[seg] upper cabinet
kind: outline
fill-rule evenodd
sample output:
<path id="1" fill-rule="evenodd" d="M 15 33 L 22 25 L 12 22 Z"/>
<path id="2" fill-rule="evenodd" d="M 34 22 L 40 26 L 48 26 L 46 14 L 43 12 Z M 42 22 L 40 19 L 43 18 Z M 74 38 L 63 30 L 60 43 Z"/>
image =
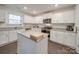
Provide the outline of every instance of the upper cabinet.
<path id="1" fill-rule="evenodd" d="M 43 19 L 53 18 L 52 17 L 53 13 L 51 13 L 53 12 L 42 15 Z"/>
<path id="2" fill-rule="evenodd" d="M 34 21 L 33 17 L 31 16 L 25 15 L 24 18 L 24 23 L 33 23 Z"/>
<path id="3" fill-rule="evenodd" d="M 37 23 L 43 23 L 43 19 L 42 16 L 38 16 L 34 18 L 36 24 Z"/>
<path id="4" fill-rule="evenodd" d="M 45 14 L 38 16 L 36 16 L 34 20 L 37 22 L 35 23 L 43 23 L 43 19 L 46 19 L 51 18 L 52 19 L 51 23 L 76 23 L 73 21 L 75 21 L 74 17 L 75 19 L 74 15 L 75 11 L 74 13 L 74 9 L 70 9 L 68 10 L 56 12 L 53 12 Z"/>
<path id="5" fill-rule="evenodd" d="M 58 12 L 53 14 L 52 17 L 52 23 L 74 23 L 74 10 L 68 10 L 66 11 Z"/>
<path id="6" fill-rule="evenodd" d="M 25 16 L 24 19 L 24 23 L 43 23 L 44 18 L 45 19 L 47 19 L 51 18 L 51 23 L 75 23 L 75 18 L 74 20 L 75 17 L 74 16 L 75 10 L 74 9 L 70 9 L 68 10 L 59 11 L 55 12 L 52 12 L 40 15 L 35 17 L 29 16 Z"/>
<path id="7" fill-rule="evenodd" d="M 29 16 L 25 15 L 27 16 L 24 16 L 24 23 L 43 23 L 43 18 L 40 16 L 35 17 Z"/>
<path id="8" fill-rule="evenodd" d="M 5 22 L 5 10 L 1 9 L 0 10 L 0 22 Z"/>
<path id="9" fill-rule="evenodd" d="M 79 5 L 76 5 L 75 10 L 75 22 L 77 27 L 79 28 Z"/>
<path id="10" fill-rule="evenodd" d="M 43 20 L 46 19 L 52 18 L 51 15 L 52 17 L 52 13 L 46 13 L 48 14 L 39 15 L 41 16 L 36 16 L 34 20 L 37 22 L 35 23 L 43 23 Z"/>

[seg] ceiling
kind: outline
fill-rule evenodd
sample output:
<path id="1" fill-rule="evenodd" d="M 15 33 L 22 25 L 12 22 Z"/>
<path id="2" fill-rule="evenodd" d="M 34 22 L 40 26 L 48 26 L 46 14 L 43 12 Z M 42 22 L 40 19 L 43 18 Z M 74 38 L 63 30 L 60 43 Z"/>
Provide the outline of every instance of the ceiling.
<path id="1" fill-rule="evenodd" d="M 57 4 L 59 5 L 53 4 L 4 4 L 6 5 L 2 5 L 8 8 L 15 9 L 15 10 L 20 11 L 24 13 L 26 13 L 30 15 L 36 15 L 50 11 L 51 11 L 62 8 L 69 7 L 73 6 L 73 4 Z M 26 9 L 23 8 L 25 7 Z M 28 8 L 26 8 L 26 7 L 27 7 Z"/>

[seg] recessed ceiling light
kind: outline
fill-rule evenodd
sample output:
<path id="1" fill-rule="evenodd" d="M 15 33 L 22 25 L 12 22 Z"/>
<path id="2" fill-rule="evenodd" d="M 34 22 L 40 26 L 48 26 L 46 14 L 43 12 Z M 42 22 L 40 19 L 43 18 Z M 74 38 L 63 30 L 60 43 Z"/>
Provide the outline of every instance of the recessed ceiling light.
<path id="1" fill-rule="evenodd" d="M 27 8 L 28 7 L 24 7 L 25 11 Z"/>
<path id="2" fill-rule="evenodd" d="M 59 6 L 57 5 L 59 4 L 55 4 L 55 7 Z"/>

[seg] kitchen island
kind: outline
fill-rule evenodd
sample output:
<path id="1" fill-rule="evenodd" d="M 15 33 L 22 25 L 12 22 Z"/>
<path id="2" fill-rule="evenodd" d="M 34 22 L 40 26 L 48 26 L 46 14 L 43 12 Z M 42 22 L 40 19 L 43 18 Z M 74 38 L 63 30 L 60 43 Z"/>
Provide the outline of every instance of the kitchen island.
<path id="1" fill-rule="evenodd" d="M 47 54 L 48 52 L 47 53 L 48 49 L 48 34 L 42 33 L 39 31 L 40 32 L 35 31 L 37 32 L 29 30 L 28 31 L 24 31 L 18 32 L 18 47 L 17 51 L 19 51 L 16 53 L 25 54 Z"/>

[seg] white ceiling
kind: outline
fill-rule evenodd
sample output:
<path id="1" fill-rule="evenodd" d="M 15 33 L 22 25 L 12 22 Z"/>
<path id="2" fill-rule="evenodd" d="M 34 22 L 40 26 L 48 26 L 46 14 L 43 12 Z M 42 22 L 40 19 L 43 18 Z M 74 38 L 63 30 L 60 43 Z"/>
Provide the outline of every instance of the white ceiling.
<path id="1" fill-rule="evenodd" d="M 60 9 L 58 8 L 62 8 L 65 7 L 63 8 L 73 6 L 73 4 L 59 4 L 59 5 L 55 7 L 55 4 L 5 4 L 4 6 L 8 7 L 9 8 L 17 10 L 22 12 L 25 13 L 32 15 L 35 15 L 47 12 L 53 10 Z M 28 7 L 27 8 L 25 11 L 24 7 Z M 36 13 L 33 13 L 33 11 L 36 11 Z"/>

